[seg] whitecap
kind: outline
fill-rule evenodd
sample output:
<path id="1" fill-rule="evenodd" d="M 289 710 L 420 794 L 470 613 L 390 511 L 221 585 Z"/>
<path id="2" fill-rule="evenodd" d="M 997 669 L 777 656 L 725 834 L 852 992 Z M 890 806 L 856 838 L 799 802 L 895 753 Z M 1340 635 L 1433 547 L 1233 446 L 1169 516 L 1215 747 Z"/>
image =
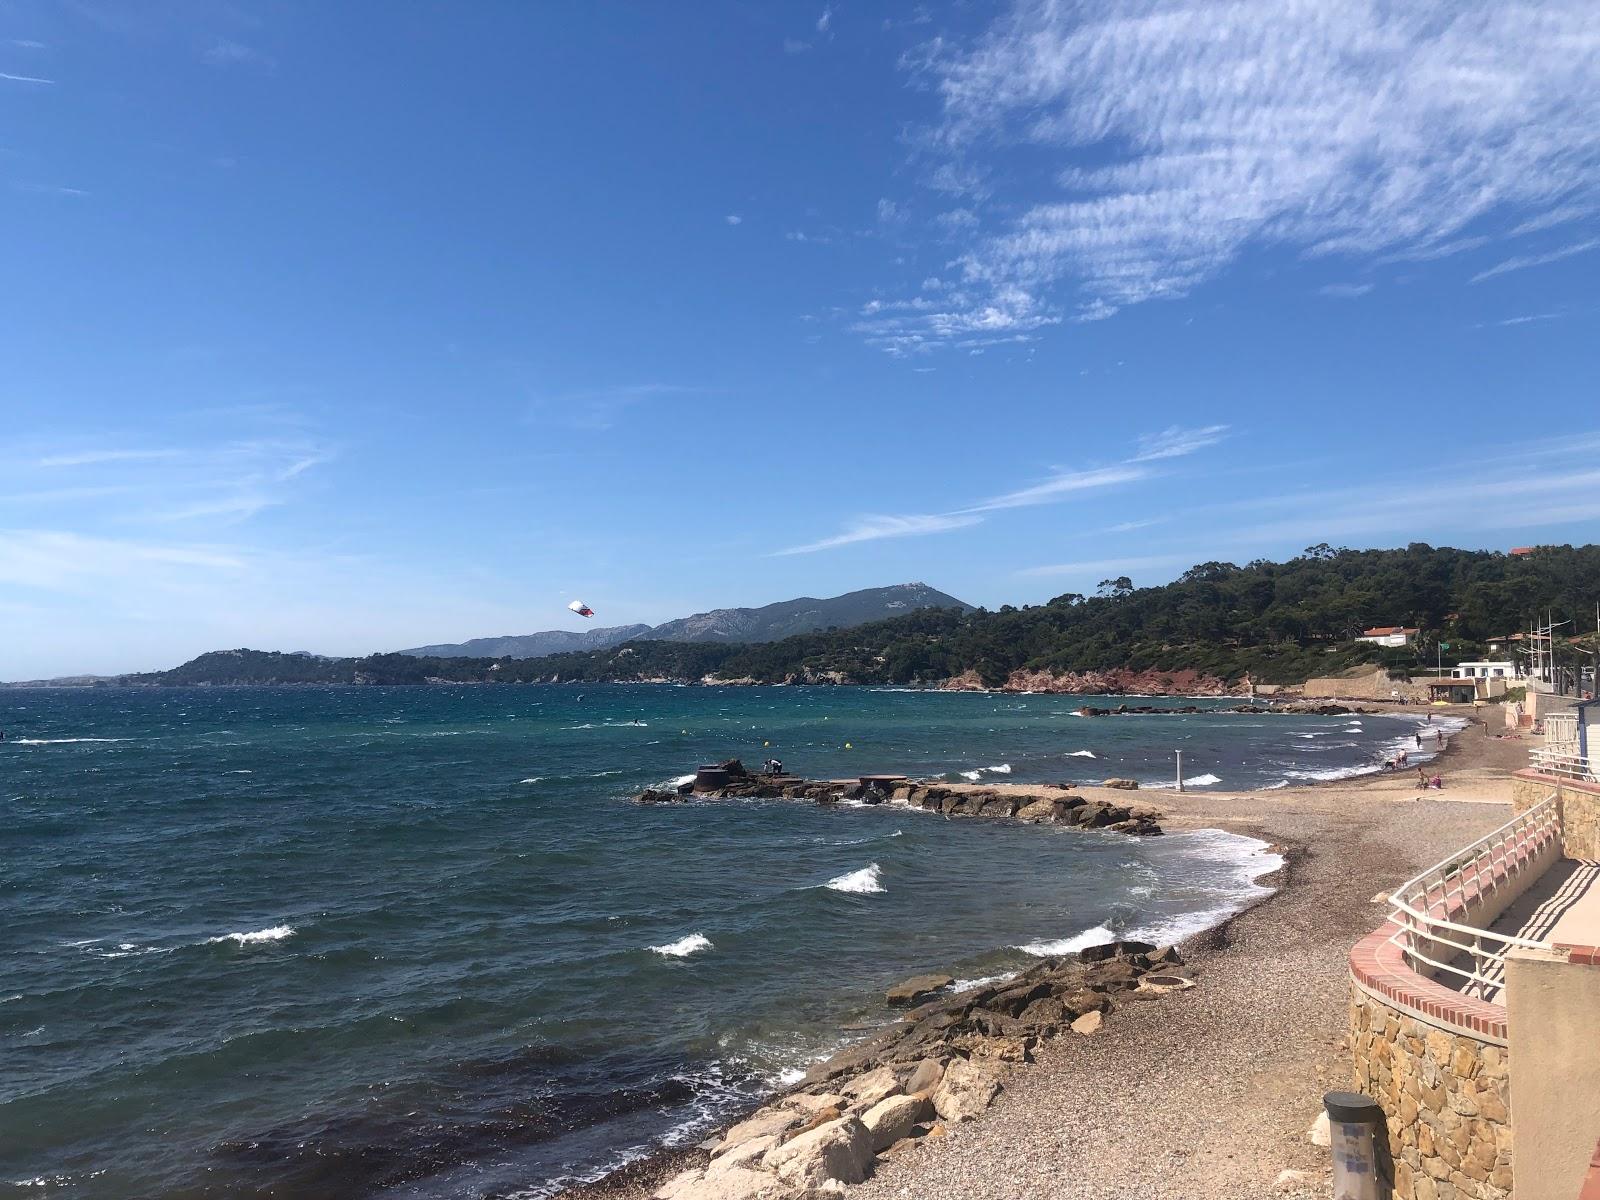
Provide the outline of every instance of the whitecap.
<path id="1" fill-rule="evenodd" d="M 1076 750 L 1068 753 L 1064 756 L 1073 757 L 1082 757 L 1092 759 L 1099 757 L 1092 751 L 1087 749 Z"/>
<path id="2" fill-rule="evenodd" d="M 1008 762 L 983 768 L 989 772 L 999 774 L 1011 774 L 1012 768 Z"/>
<path id="3" fill-rule="evenodd" d="M 693 783 L 697 774 L 689 773 L 675 778 L 666 782 L 664 786 L 675 789 L 684 785 Z"/>
<path id="4" fill-rule="evenodd" d="M 981 778 L 981 770 L 972 770 L 959 772 L 961 777 L 975 782 Z"/>
<path id="5" fill-rule="evenodd" d="M 826 889 L 855 894 L 872 894 L 885 892 L 880 879 L 880 868 L 877 863 L 873 863 L 862 869 L 835 877 L 823 885 Z"/>
<path id="6" fill-rule="evenodd" d="M 235 932 L 207 939 L 207 945 L 230 941 L 242 946 L 278 941 L 292 936 L 295 932 L 294 928 L 285 923 L 259 930 L 247 932 Z"/>
<path id="7" fill-rule="evenodd" d="M 965 979 L 957 979 L 950 985 L 949 992 L 958 993 L 989 985 L 1007 981 L 1014 977 L 1015 972 L 1011 972 Z"/>
<path id="8" fill-rule="evenodd" d="M 1218 784 L 1223 781 L 1216 775 L 1207 773 L 1196 776 L 1185 778 L 1184 781 L 1185 786 L 1210 786 Z"/>
<path id="9" fill-rule="evenodd" d="M 535 784 L 542 781 L 542 777 L 529 777 L 517 781 L 522 785 L 528 785 Z"/>
<path id="10" fill-rule="evenodd" d="M 81 743 L 112 743 L 129 741 L 133 739 L 125 738 L 79 737 L 70 737 L 66 738 L 20 738 L 12 739 L 14 745 L 47 745 Z"/>
<path id="11" fill-rule="evenodd" d="M 703 950 L 713 949 L 713 944 L 704 934 L 695 932 L 676 941 L 656 946 L 650 946 L 649 950 L 664 957 L 682 958 Z"/>
<path id="12" fill-rule="evenodd" d="M 1119 934 L 1102 924 L 1072 936 L 1054 940 L 1040 940 L 1013 947 L 1028 954 L 1040 957 L 1051 957 L 1075 953 L 1086 948 L 1118 940 Z"/>

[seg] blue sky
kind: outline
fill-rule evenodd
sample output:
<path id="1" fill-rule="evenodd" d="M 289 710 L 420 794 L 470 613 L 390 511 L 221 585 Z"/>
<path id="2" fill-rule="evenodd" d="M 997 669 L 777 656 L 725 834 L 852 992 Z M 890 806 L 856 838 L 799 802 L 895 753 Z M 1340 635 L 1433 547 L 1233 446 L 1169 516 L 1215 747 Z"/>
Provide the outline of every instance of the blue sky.
<path id="1" fill-rule="evenodd" d="M 21 3 L 0 7 L 0 678 L 163 667 L 210 648 L 244 645 L 341 653 L 572 625 L 563 605 L 580 596 L 609 624 L 919 579 L 983 605 L 1039 602 L 1115 574 L 1157 584 L 1201 560 L 1288 556 L 1310 543 L 1482 545 L 1592 540 L 1600 513 L 1600 32 L 1588 3 L 1174 3 L 970 5 Z"/>

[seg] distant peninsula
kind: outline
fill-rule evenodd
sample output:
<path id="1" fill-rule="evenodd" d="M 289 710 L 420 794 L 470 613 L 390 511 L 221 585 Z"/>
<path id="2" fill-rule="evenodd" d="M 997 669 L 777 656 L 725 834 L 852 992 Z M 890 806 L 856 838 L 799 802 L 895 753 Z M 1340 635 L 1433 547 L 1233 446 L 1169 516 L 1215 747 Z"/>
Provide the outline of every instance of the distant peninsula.
<path id="1" fill-rule="evenodd" d="M 1517 554 L 1412 545 L 1400 550 L 1355 550 L 1319 545 L 1286 562 L 1203 562 L 1168 585 L 1138 589 L 1127 576 L 1102 581 L 1095 595 L 1064 594 L 1043 605 L 980 611 L 928 588 L 949 603 L 890 616 L 759 640 L 788 621 L 820 620 L 794 608 L 882 594 L 885 588 L 824 601 L 797 600 L 760 609 L 721 610 L 661 626 L 612 646 L 537 656 L 389 653 L 346 659 L 240 649 L 207 653 L 172 670 L 117 677 L 116 683 L 139 685 L 566 683 L 631 682 L 706 684 L 854 684 L 1076 692 L 1217 692 L 1249 680 L 1259 684 L 1291 683 L 1371 664 L 1402 674 L 1430 673 L 1448 644 L 1451 661 L 1478 657 L 1546 613 L 1589 629 L 1600 588 L 1600 546 L 1551 546 Z M 1389 624 L 1408 634 L 1398 646 L 1361 639 L 1363 630 Z M 1593 634 L 1565 647 L 1573 659 L 1593 653 Z"/>

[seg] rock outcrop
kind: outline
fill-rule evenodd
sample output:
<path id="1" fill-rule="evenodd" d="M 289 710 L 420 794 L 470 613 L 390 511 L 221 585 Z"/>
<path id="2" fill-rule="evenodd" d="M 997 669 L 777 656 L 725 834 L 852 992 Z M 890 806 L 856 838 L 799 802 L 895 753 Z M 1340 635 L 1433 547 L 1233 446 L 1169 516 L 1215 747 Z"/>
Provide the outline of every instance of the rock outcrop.
<path id="1" fill-rule="evenodd" d="M 1111 670 L 1057 673 L 1046 671 L 1015 670 L 997 688 L 989 689 L 976 672 L 970 670 L 946 680 L 942 685 L 943 690 L 1021 692 L 1086 695 L 1167 695 L 1222 696 L 1236 694 L 1224 679 L 1189 669 L 1167 671 L 1155 669 L 1135 671 L 1124 667 Z"/>
<path id="2" fill-rule="evenodd" d="M 1176 978 L 1183 965 L 1175 949 L 1158 950 L 1148 943 L 1125 941 L 1091 947 L 1070 958 L 1050 959 L 1006 981 L 935 997 L 880 1033 L 812 1068 L 797 1090 L 732 1126 L 710 1150 L 710 1164 L 684 1171 L 655 1193 L 659 1200 L 789 1200 L 834 1193 L 871 1175 L 878 1156 L 900 1154 L 922 1137 L 942 1135 L 945 1126 L 978 1118 L 1002 1092 L 1006 1071 L 1030 1060 L 1041 1042 L 1093 1033 L 1124 994 L 1143 988 L 1146 977 Z"/>
<path id="3" fill-rule="evenodd" d="M 701 770 L 696 782 L 672 791 L 648 789 L 634 797 L 640 803 L 669 803 L 700 799 L 781 799 L 804 800 L 827 805 L 850 799 L 868 804 L 902 804 L 942 813 L 948 817 L 1014 818 L 1035 823 L 1051 823 L 1144 836 L 1161 834 L 1156 812 L 1070 794 L 1071 784 L 1040 785 L 1037 791 L 907 782 L 899 777 L 868 777 L 857 782 L 808 780 L 787 776 L 750 775 L 736 759 Z M 1106 786 L 1136 789 L 1136 781 L 1108 780 Z"/>

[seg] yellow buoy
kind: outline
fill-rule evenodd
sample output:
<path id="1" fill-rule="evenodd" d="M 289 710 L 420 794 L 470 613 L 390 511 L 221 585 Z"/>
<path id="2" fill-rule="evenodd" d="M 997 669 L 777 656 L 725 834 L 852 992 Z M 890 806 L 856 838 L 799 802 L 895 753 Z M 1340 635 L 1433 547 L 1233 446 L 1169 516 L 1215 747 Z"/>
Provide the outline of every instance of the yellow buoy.
<path id="1" fill-rule="evenodd" d="M 848 750 L 853 748 L 852 743 L 846 742 L 844 748 Z"/>

